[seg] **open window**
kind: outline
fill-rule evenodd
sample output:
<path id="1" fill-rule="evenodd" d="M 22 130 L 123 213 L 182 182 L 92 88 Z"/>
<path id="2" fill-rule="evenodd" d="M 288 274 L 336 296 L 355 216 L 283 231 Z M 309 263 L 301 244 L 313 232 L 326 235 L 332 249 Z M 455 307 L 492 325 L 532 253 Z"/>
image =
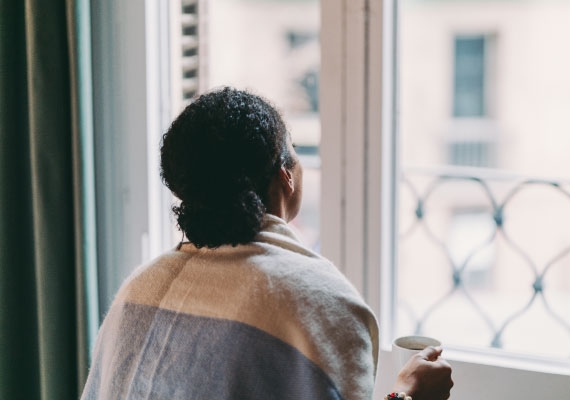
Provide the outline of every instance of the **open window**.
<path id="1" fill-rule="evenodd" d="M 570 11 L 569 3 L 482 2 L 394 1 L 329 1 L 323 9 L 322 110 L 323 216 L 323 252 L 345 271 L 380 316 L 382 345 L 378 394 L 388 392 L 398 370 L 391 353 L 391 339 L 412 333 L 435 336 L 445 343 L 445 355 L 454 365 L 453 398 L 476 399 L 485 397 L 532 398 L 546 392 L 563 397 L 570 393 L 568 286 L 568 199 L 567 175 L 570 170 L 557 146 L 564 147 L 569 118 L 562 111 L 567 101 L 559 95 L 560 84 L 570 91 L 570 82 L 559 65 L 562 61 L 554 43 L 559 38 L 548 21 L 557 21 Z M 558 145 L 546 145 L 547 137 Z"/>
<path id="2" fill-rule="evenodd" d="M 251 88 L 271 98 L 282 108 L 305 164 L 313 194 L 305 191 L 305 208 L 298 223 L 309 245 L 318 249 L 345 273 L 379 315 L 382 344 L 377 396 L 389 391 L 397 370 L 389 346 L 395 336 L 417 332 L 440 337 L 455 368 L 453 397 L 466 400 L 486 397 L 533 398 L 546 393 L 563 398 L 570 392 L 570 366 L 568 234 L 570 202 L 567 159 L 568 103 L 570 60 L 563 53 L 570 2 L 359 0 L 254 1 L 196 0 L 121 2 L 93 1 L 95 97 L 101 305 L 103 314 L 123 278 L 137 265 L 172 246 L 177 241 L 169 211 L 173 198 L 163 189 L 158 174 L 158 148 L 161 134 L 193 93 L 224 83 Z M 234 76 L 216 68 L 231 62 Z M 215 43 L 233 44 L 222 53 Z M 419 282 L 428 286 L 424 293 L 414 286 Z M 252 38 L 243 27 L 259 30 Z"/>

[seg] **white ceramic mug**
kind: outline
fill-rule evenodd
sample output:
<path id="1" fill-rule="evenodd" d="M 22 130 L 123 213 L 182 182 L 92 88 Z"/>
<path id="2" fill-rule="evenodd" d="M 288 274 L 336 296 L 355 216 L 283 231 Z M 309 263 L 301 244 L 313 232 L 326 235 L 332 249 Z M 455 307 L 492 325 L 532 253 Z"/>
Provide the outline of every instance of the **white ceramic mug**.
<path id="1" fill-rule="evenodd" d="M 394 340 L 392 344 L 392 350 L 395 355 L 400 367 L 403 367 L 411 357 L 413 355 L 419 352 L 429 346 L 437 347 L 442 345 L 439 340 L 433 338 L 422 336 L 403 336 L 405 337 L 400 337 Z"/>

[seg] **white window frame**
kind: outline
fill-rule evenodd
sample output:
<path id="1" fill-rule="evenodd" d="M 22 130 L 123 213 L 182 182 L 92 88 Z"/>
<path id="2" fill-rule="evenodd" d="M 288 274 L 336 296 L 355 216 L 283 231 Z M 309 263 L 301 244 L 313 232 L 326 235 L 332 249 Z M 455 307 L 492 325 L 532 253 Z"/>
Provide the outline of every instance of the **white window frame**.
<path id="1" fill-rule="evenodd" d="M 135 267 L 172 247 L 172 233 L 169 210 L 173 198 L 161 182 L 159 172 L 159 148 L 161 135 L 171 121 L 169 83 L 168 2 L 157 0 L 91 0 L 92 14 L 95 127 L 98 248 L 100 321 L 105 314 L 121 282 Z"/>
<path id="2" fill-rule="evenodd" d="M 94 109 L 97 215 L 99 292 L 100 318 L 104 316 L 121 282 L 148 254 L 148 218 L 149 204 L 147 170 L 147 130 L 153 117 L 148 111 L 147 97 L 151 86 L 147 79 L 147 68 L 146 13 L 144 0 L 131 1 L 93 0 L 91 4 L 92 12 L 93 45 Z"/>
<path id="3" fill-rule="evenodd" d="M 323 254 L 335 263 L 363 295 L 379 317 L 381 337 L 380 363 L 376 394 L 377 400 L 390 391 L 398 370 L 396 358 L 392 356 L 391 347 L 394 289 L 397 277 L 392 268 L 397 247 L 392 234 L 397 202 L 393 170 L 397 168 L 395 139 L 397 135 L 397 92 L 393 88 L 397 72 L 396 0 L 321 0 L 321 121 L 322 131 L 321 152 L 322 164 L 321 229 Z M 451 398 L 470 400 L 489 398 L 530 399 L 546 395 L 568 399 L 570 395 L 570 367 L 568 363 L 504 355 L 493 351 L 469 351 L 458 348 L 445 350 L 445 356 L 452 364 L 455 384 Z"/>

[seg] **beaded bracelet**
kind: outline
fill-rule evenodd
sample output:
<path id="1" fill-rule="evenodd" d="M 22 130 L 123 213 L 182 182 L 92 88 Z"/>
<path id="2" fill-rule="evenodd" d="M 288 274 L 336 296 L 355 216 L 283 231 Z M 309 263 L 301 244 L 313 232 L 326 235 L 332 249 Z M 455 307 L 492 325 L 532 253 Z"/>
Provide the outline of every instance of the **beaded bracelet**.
<path id="1" fill-rule="evenodd" d="M 394 393 L 387 394 L 384 398 L 384 400 L 392 400 L 396 399 L 401 400 L 412 400 L 412 397 L 405 394 L 407 393 L 404 392 L 392 392 Z"/>

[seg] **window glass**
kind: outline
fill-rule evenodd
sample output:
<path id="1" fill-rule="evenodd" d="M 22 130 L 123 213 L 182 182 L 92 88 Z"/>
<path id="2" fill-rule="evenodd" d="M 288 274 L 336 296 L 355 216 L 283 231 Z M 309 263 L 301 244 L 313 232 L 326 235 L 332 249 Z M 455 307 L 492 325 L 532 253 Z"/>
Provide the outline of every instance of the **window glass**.
<path id="1" fill-rule="evenodd" d="M 484 115 L 484 92 L 485 70 L 485 40 L 483 36 L 469 37 L 460 37 L 455 37 L 454 54 L 454 96 L 453 103 L 454 117 L 480 117 Z"/>
<path id="2" fill-rule="evenodd" d="M 567 152 L 570 147 L 570 53 L 561 51 L 570 35 L 570 1 L 468 1 L 404 0 L 399 2 L 399 63 L 400 189 L 398 195 L 398 291 L 396 335 L 421 334 L 436 337 L 447 345 L 494 348 L 521 354 L 566 359 L 570 357 L 570 162 Z"/>

